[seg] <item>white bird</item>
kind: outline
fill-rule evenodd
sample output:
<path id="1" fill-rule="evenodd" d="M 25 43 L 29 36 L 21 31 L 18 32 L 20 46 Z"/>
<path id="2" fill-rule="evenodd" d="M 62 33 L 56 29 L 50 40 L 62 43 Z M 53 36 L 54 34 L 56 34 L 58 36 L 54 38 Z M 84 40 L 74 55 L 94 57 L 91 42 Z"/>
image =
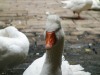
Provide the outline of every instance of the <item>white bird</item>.
<path id="1" fill-rule="evenodd" d="M 13 67 L 19 64 L 24 60 L 28 53 L 29 47 L 29 41 L 25 34 L 19 31 L 14 27 L 12 26 L 10 26 L 3 29 L 0 29 L 0 70 L 3 70 L 9 67 Z"/>
<path id="2" fill-rule="evenodd" d="M 24 71 L 23 75 L 92 75 L 88 72 L 83 71 L 84 68 L 79 65 L 71 65 L 67 62 L 69 61 L 63 60 L 64 58 L 63 54 L 62 56 L 63 51 L 64 41 L 64 32 L 62 27 L 61 26 L 60 20 L 59 16 L 55 15 L 48 15 L 47 21 L 44 34 L 46 43 L 45 48 L 46 46 L 46 54 L 45 54 L 41 57 L 37 59 Z"/>
<path id="3" fill-rule="evenodd" d="M 77 13 L 78 14 L 78 18 L 81 18 L 80 15 L 81 12 L 85 10 L 87 10 L 91 8 L 93 2 L 91 1 L 93 0 L 69 0 L 65 1 L 62 1 L 60 2 L 66 5 L 62 8 L 66 8 L 72 10 L 74 14 Z"/>
<path id="4" fill-rule="evenodd" d="M 93 5 L 92 5 L 91 9 L 100 9 L 100 0 L 91 0 L 93 1 Z"/>

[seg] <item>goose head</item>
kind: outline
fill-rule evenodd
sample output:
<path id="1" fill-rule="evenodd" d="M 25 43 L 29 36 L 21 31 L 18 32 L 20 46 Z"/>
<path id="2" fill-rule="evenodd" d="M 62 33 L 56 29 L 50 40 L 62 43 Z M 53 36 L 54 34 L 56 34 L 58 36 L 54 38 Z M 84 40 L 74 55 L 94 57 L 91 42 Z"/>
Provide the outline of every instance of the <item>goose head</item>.
<path id="1" fill-rule="evenodd" d="M 63 46 L 64 38 L 64 32 L 61 26 L 60 19 L 61 18 L 57 15 L 48 15 L 46 24 L 45 29 L 45 41 L 46 45 L 45 46 L 47 50 L 53 49 L 54 48 L 58 48 L 62 46 Z"/>
<path id="2" fill-rule="evenodd" d="M 62 28 L 61 25 L 59 16 L 55 15 L 48 15 L 46 24 L 45 29 L 45 42 L 46 52 L 46 56 L 44 64 L 40 75 L 61 75 L 61 66 L 62 54 L 63 50 L 64 38 L 64 33 Z"/>
<path id="3" fill-rule="evenodd" d="M 58 45 L 63 43 L 64 39 L 64 32 L 61 26 L 60 19 L 61 18 L 57 15 L 48 15 L 46 24 L 45 29 L 45 36 L 46 46 L 45 46 L 47 50 L 55 47 L 58 46 Z"/>

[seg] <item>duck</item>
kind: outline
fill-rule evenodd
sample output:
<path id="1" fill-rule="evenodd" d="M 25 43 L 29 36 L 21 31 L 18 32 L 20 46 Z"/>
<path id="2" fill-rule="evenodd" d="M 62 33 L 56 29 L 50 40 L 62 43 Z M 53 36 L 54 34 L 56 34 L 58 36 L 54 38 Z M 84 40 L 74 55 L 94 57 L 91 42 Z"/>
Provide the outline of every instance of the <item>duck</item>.
<path id="1" fill-rule="evenodd" d="M 100 0 L 92 0 L 93 2 L 91 9 L 100 9 Z"/>
<path id="2" fill-rule="evenodd" d="M 60 2 L 66 6 L 63 6 L 63 8 L 69 9 L 73 11 L 74 15 L 75 13 L 78 14 L 78 18 L 80 19 L 81 18 L 80 14 L 81 12 L 86 10 L 91 9 L 91 7 L 93 3 L 93 1 L 91 0 L 65 0 L 67 1 L 62 1 Z"/>
<path id="3" fill-rule="evenodd" d="M 25 34 L 19 31 L 16 27 L 12 26 L 7 26 L 9 27 L 6 27 L 2 29 L 0 29 L 0 71 L 5 70 L 8 68 L 13 68 L 13 67 L 18 65 L 22 63 L 24 61 L 28 54 L 29 48 L 29 41 Z"/>
<path id="4" fill-rule="evenodd" d="M 48 15 L 45 28 L 44 32 L 45 44 L 45 52 L 43 56 L 33 61 L 32 64 L 30 64 L 28 68 L 23 72 L 23 75 L 91 75 L 91 73 L 87 72 L 85 72 L 83 67 L 79 64 L 75 65 L 70 65 L 68 61 L 66 60 L 65 59 L 63 55 L 64 41 L 64 36 L 65 34 L 63 28 L 62 29 L 61 24 L 60 20 L 61 20 L 59 16 L 55 14 L 50 15 L 52 14 Z"/>

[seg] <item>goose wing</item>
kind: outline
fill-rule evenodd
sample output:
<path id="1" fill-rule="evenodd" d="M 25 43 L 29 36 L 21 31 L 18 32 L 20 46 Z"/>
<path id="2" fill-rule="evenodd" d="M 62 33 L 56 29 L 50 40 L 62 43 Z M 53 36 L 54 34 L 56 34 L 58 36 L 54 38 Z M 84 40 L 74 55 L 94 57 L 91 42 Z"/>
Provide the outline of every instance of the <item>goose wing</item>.
<path id="1" fill-rule="evenodd" d="M 42 68 L 46 55 L 44 54 L 43 56 L 37 59 L 24 71 L 23 75 L 40 75 L 40 73 L 42 69 Z"/>

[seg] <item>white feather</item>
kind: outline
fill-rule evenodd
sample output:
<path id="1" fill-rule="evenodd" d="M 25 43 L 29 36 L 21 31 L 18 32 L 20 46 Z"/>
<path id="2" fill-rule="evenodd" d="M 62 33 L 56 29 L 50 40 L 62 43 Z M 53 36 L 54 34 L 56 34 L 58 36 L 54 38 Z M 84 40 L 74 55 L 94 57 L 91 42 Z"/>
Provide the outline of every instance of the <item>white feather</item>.
<path id="1" fill-rule="evenodd" d="M 100 0 L 91 0 L 93 1 L 93 5 L 92 5 L 91 9 L 100 9 Z"/>
<path id="2" fill-rule="evenodd" d="M 0 32 L 0 69 L 5 69 L 7 67 L 12 67 L 16 65 L 17 64 L 19 64 L 24 60 L 28 53 L 29 47 L 29 43 L 28 39 L 25 34 L 24 34 L 16 29 L 15 27 L 11 26 L 7 27 L 5 29 L 1 29 Z"/>
<path id="3" fill-rule="evenodd" d="M 69 0 L 65 1 L 62 1 L 60 2 L 66 5 L 62 8 L 66 8 L 71 10 L 77 13 L 79 13 L 83 11 L 91 8 L 93 2 L 91 1 L 93 0 Z"/>

